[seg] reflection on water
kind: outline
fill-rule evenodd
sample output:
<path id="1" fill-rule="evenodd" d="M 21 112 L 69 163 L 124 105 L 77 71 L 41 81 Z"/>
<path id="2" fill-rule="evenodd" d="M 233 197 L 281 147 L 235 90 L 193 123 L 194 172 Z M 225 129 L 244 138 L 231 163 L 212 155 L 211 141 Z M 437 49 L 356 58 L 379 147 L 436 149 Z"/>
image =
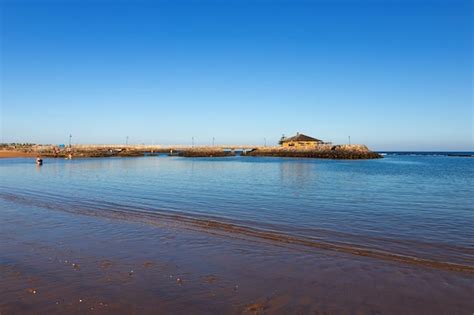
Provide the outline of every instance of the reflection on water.
<path id="1" fill-rule="evenodd" d="M 300 163 L 295 163 L 292 161 L 288 161 L 279 163 L 280 169 L 280 181 L 284 184 L 294 188 L 295 192 L 305 188 L 313 182 L 317 181 L 317 175 L 318 177 L 317 168 L 317 164 L 313 163 L 305 163 L 301 161 Z"/>
<path id="2" fill-rule="evenodd" d="M 340 161 L 305 159 L 257 158 L 240 157 L 192 159 L 160 156 L 162 157 L 83 159 L 71 160 L 45 159 L 44 166 L 37 168 L 31 159 L 0 159 L 0 200 L 15 200 L 70 211 L 89 209 L 99 214 L 115 210 L 139 215 L 143 213 L 176 214 L 190 218 L 211 218 L 218 222 L 235 224 L 255 230 L 270 230 L 300 239 L 389 251 L 395 253 L 470 265 L 474 258 L 474 225 L 465 223 L 474 221 L 474 160 L 467 158 L 416 156 L 389 156 L 381 160 L 355 161 Z"/>

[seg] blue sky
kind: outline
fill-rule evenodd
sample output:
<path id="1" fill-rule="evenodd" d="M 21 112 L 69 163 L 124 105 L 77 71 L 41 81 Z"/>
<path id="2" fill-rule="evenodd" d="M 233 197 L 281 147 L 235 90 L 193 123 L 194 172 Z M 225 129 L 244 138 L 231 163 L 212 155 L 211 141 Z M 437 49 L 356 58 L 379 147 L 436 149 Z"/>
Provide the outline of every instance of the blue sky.
<path id="1" fill-rule="evenodd" d="M 347 143 L 349 134 L 353 143 L 363 143 L 380 150 L 473 150 L 472 21 L 472 1 L 157 1 L 23 1 L 1 0 L 1 142 L 67 143 L 69 134 L 73 134 L 73 143 L 124 143 L 128 135 L 130 143 L 190 144 L 193 136 L 196 144 L 225 143 L 263 144 L 265 138 L 268 144 L 276 143 L 282 134 L 290 135 L 300 132 L 336 143 Z"/>

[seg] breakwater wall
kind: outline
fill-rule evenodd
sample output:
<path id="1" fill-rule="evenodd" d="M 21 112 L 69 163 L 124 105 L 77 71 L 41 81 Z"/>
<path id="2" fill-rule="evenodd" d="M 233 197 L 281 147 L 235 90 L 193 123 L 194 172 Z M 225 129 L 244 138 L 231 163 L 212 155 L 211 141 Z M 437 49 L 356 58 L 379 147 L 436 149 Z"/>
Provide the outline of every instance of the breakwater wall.
<path id="1" fill-rule="evenodd" d="M 260 156 L 283 157 L 314 158 L 337 159 L 368 159 L 383 158 L 380 154 L 369 150 L 365 145 L 360 145 L 356 144 L 352 145 L 331 145 L 323 144 L 312 147 L 303 147 L 299 148 L 291 147 L 265 147 L 256 149 L 249 152 L 244 152 L 244 155 L 249 156 Z"/>
<path id="2" fill-rule="evenodd" d="M 61 147 L 50 145 L 36 145 L 24 146 L 20 148 L 16 147 L 4 148 L 2 149 L 41 155 L 44 157 L 71 158 L 90 157 L 136 157 L 147 155 L 154 155 L 163 154 L 186 157 L 216 157 L 235 156 L 237 151 L 241 152 L 242 156 L 292 157 L 303 158 L 351 159 L 368 159 L 381 158 L 381 155 L 368 149 L 365 145 L 336 145 L 322 144 L 317 146 L 305 147 L 255 146 L 241 145 L 243 146 L 177 146 L 123 145 L 74 145 L 70 147 Z"/>

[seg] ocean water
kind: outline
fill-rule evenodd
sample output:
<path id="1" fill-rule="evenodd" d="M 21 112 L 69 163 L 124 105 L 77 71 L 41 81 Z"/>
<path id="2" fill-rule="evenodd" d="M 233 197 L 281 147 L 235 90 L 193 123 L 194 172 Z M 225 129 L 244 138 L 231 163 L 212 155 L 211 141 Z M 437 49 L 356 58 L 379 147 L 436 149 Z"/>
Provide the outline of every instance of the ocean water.
<path id="1" fill-rule="evenodd" d="M 426 260 L 433 263 L 452 264 L 474 268 L 474 158 L 439 155 L 388 155 L 384 159 L 348 161 L 310 159 L 247 157 L 205 158 L 159 157 L 80 159 L 70 160 L 46 159 L 41 167 L 35 166 L 33 159 L 0 159 L 0 219 L 2 208 L 15 206 L 16 211 L 26 212 L 29 207 L 41 207 L 48 211 L 64 211 L 84 215 L 109 216 L 119 213 L 122 219 L 129 217 L 135 219 L 144 216 L 148 219 L 190 222 L 198 222 L 201 227 L 224 229 L 231 233 L 246 233 L 253 237 L 265 237 L 277 241 L 358 253 L 384 253 L 385 257 L 410 257 L 409 261 Z"/>

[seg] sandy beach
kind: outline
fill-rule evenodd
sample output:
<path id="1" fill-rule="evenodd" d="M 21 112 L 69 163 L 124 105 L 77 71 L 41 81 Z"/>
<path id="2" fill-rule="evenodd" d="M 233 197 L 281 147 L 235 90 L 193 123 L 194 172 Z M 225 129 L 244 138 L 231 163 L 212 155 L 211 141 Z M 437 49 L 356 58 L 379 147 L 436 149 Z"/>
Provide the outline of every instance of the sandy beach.
<path id="1" fill-rule="evenodd" d="M 14 151 L 12 150 L 0 150 L 0 158 L 11 158 L 30 157 L 36 157 L 37 154 L 33 152 Z"/>

